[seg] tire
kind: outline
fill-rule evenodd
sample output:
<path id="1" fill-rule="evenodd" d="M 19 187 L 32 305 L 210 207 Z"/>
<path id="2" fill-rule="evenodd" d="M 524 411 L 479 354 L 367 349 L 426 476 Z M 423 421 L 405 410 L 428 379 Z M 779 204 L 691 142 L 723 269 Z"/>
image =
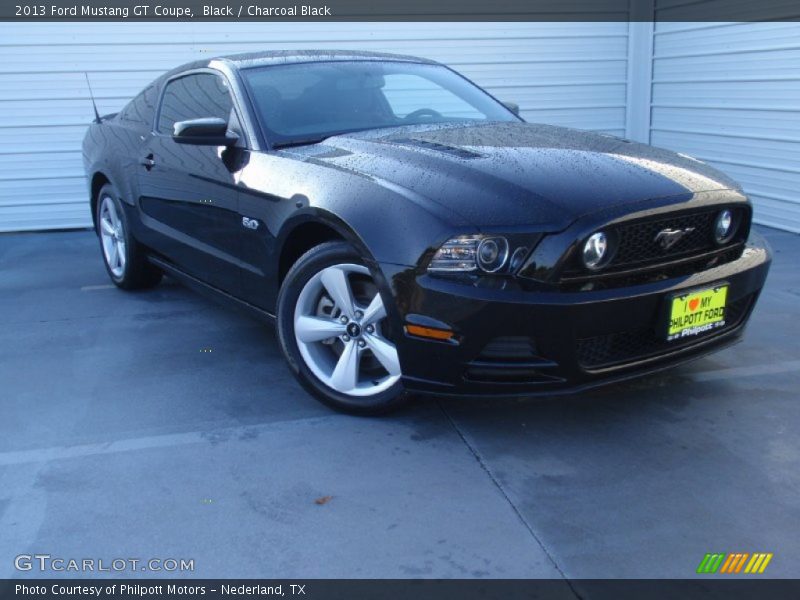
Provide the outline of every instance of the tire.
<path id="1" fill-rule="evenodd" d="M 338 411 L 361 415 L 375 415 L 394 410 L 408 401 L 411 395 L 402 386 L 400 366 L 383 300 L 372 274 L 354 249 L 347 242 L 326 242 L 308 251 L 292 267 L 286 276 L 278 296 L 277 325 L 280 346 L 290 368 L 301 385 L 321 402 Z"/>
<path id="2" fill-rule="evenodd" d="M 100 243 L 101 253 L 107 271 L 112 281 L 117 287 L 127 290 L 143 289 L 155 286 L 162 279 L 162 272 L 148 261 L 144 249 L 133 237 L 126 213 L 113 186 L 107 183 L 98 194 L 96 208 L 96 232 Z"/>

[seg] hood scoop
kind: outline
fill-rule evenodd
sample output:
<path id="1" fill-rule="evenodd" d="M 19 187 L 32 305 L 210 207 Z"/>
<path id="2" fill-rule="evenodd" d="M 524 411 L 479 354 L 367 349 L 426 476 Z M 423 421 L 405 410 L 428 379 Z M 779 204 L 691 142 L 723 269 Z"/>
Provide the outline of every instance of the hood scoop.
<path id="1" fill-rule="evenodd" d="M 465 159 L 479 158 L 483 155 L 461 148 L 415 138 L 392 138 L 390 143 L 406 145 L 439 152 Z"/>

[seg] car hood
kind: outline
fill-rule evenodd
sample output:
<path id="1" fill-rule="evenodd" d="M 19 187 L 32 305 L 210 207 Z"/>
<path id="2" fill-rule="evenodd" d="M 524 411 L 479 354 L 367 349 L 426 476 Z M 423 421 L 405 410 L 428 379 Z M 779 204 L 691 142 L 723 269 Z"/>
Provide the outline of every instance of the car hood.
<path id="1" fill-rule="evenodd" d="M 606 135 L 546 125 L 515 122 L 404 127 L 334 136 L 320 144 L 292 150 L 311 161 L 371 178 L 378 183 L 429 204 L 440 214 L 443 207 L 477 228 L 536 226 L 544 230 L 563 229 L 580 216 L 621 204 L 675 197 L 690 198 L 696 192 L 738 188 L 737 184 L 718 171 L 691 157 Z"/>

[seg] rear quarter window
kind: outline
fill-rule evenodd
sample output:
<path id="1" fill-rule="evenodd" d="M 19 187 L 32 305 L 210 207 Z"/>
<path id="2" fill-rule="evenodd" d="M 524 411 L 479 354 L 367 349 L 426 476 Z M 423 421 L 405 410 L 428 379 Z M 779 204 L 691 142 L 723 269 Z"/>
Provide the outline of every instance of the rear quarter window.
<path id="1" fill-rule="evenodd" d="M 126 105 L 119 114 L 119 119 L 124 122 L 130 125 L 140 126 L 149 129 L 151 128 L 153 122 L 158 93 L 157 85 L 151 84 Z"/>

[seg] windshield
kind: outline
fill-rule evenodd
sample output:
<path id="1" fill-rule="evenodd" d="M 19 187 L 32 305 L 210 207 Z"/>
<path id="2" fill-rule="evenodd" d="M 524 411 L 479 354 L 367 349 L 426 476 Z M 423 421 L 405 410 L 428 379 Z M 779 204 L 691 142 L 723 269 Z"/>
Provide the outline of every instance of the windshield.
<path id="1" fill-rule="evenodd" d="M 519 121 L 514 114 L 482 90 L 443 66 L 404 62 L 341 61 L 292 64 L 245 69 L 242 73 L 266 136 L 275 147 L 318 142 L 332 135 L 356 131 L 407 125 L 464 121 Z"/>

